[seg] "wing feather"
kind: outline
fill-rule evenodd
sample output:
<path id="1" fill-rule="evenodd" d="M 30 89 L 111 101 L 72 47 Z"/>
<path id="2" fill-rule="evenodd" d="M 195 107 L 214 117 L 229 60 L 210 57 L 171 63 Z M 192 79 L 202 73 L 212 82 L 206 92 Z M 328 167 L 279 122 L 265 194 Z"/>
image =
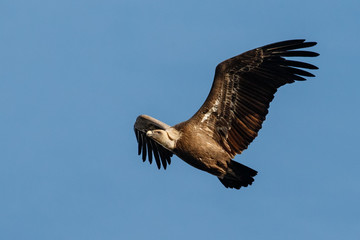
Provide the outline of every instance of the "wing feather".
<path id="1" fill-rule="evenodd" d="M 233 156 L 240 153 L 247 148 L 257 135 L 267 114 L 270 103 L 273 99 L 278 88 L 288 83 L 306 80 L 305 77 L 313 77 L 315 76 L 306 69 L 319 69 L 315 66 L 308 63 L 286 59 L 285 57 L 315 57 L 320 54 L 310 51 L 298 50 L 300 49 L 315 46 L 317 42 L 307 42 L 303 39 L 298 39 L 279 42 L 263 46 L 244 53 L 229 59 L 219 64 L 216 68 L 214 81 L 208 97 L 205 102 L 199 110 L 189 121 L 193 121 L 194 124 L 206 125 L 212 132 L 212 137 L 216 140 Z"/>
<path id="2" fill-rule="evenodd" d="M 147 157 L 151 165 L 154 157 L 156 164 L 159 170 L 162 165 L 165 170 L 168 164 L 170 165 L 173 153 L 165 148 L 161 145 L 150 138 L 146 136 L 146 132 L 150 130 L 160 129 L 164 130 L 170 127 L 170 126 L 156 119 L 146 115 L 140 115 L 137 119 L 134 126 L 135 135 L 138 142 L 138 155 L 142 155 L 142 159 L 145 163 Z"/>

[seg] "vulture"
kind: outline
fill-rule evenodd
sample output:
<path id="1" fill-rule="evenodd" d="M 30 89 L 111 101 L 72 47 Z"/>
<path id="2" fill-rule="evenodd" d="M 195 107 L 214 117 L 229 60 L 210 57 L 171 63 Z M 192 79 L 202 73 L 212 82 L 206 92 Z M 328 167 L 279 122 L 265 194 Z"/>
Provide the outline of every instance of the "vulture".
<path id="1" fill-rule="evenodd" d="M 315 77 L 307 69 L 313 70 L 318 68 L 311 64 L 300 61 L 289 60 L 288 57 L 317 57 L 317 52 L 302 50 L 318 44 L 314 42 L 307 42 L 303 39 L 297 39 L 278 42 L 256 48 L 226 60 L 217 65 L 213 82 L 210 92 L 202 106 L 189 120 L 170 126 L 152 117 L 145 115 L 138 116 L 134 125 L 135 134 L 138 144 L 138 153 L 144 162 L 147 158 L 151 164 L 154 158 L 159 170 L 162 164 L 164 170 L 171 162 L 171 158 L 174 154 L 192 166 L 216 176 L 225 187 L 239 189 L 252 184 L 257 171 L 233 160 L 236 155 L 242 153 L 256 137 L 268 112 L 269 105 L 272 100 L 277 89 L 286 84 L 306 80 L 305 77 Z"/>

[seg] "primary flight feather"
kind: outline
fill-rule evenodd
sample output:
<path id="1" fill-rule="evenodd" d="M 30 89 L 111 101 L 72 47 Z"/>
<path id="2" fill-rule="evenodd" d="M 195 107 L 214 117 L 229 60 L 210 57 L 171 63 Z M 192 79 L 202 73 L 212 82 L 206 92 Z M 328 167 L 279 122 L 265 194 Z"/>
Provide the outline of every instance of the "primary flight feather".
<path id="1" fill-rule="evenodd" d="M 238 189 L 251 185 L 257 172 L 246 166 L 232 160 L 236 154 L 240 154 L 256 137 L 268 112 L 269 105 L 273 98 L 278 88 L 288 83 L 307 80 L 303 77 L 314 77 L 313 74 L 301 69 L 319 69 L 315 66 L 304 62 L 289 60 L 284 57 L 315 57 L 320 54 L 311 51 L 297 50 L 314 46 L 317 42 L 307 42 L 301 39 L 284 41 L 271 44 L 251 50 L 220 63 L 216 68 L 213 84 L 207 99 L 198 111 L 188 120 L 172 126 L 146 115 L 139 115 L 134 126 L 135 133 L 138 143 L 138 155 L 142 154 L 143 162 L 147 157 L 151 164 L 154 158 L 159 170 L 162 164 L 164 170 L 171 161 L 173 153 L 192 166 L 217 176 L 225 187 Z"/>

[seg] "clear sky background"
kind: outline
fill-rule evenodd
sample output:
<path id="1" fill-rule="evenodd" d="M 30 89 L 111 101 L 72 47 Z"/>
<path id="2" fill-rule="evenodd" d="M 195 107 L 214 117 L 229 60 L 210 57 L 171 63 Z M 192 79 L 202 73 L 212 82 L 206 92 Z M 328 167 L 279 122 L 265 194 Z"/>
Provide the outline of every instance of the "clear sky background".
<path id="1" fill-rule="evenodd" d="M 0 239 L 72 240 L 159 239 L 337 239 L 360 239 L 360 171 L 359 129 L 360 113 L 359 74 L 360 2 L 356 0 L 340 1 L 289 0 L 219 1 L 145 1 L 91 0 L 31 1 L 1 0 L 0 6 Z M 211 87 L 215 67 L 219 62 L 248 50 L 270 43 L 295 38 L 303 38 L 320 43 L 312 49 L 320 53 L 320 57 L 307 60 L 319 67 L 315 79 L 281 87 L 271 105 L 269 114 L 258 137 L 243 154 L 234 158 L 260 172 L 251 187 L 234 190 L 224 188 L 217 178 L 189 166 L 177 157 L 173 157 L 171 166 L 165 171 L 143 162 L 137 154 L 137 145 L 133 129 L 135 118 L 141 114 L 148 114 L 172 126 L 191 117 L 204 101 Z"/>

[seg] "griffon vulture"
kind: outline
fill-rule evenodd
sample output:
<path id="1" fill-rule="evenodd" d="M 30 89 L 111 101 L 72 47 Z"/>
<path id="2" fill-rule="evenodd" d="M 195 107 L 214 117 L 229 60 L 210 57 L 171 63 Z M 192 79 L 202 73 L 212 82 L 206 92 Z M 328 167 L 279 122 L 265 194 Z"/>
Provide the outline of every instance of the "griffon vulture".
<path id="1" fill-rule="evenodd" d="M 211 90 L 206 100 L 199 110 L 188 120 L 172 126 L 166 124 L 147 115 L 139 115 L 134 126 L 135 133 L 138 143 L 138 154 L 142 154 L 142 160 L 145 161 L 147 157 L 151 165 L 154 156 L 159 170 L 162 164 L 164 170 L 171 161 L 173 153 L 192 166 L 216 176 L 226 188 L 233 188 L 237 189 L 251 185 L 257 172 L 252 169 L 233 160 L 236 154 L 241 154 L 256 137 L 268 112 L 269 105 L 272 100 L 277 89 L 286 84 L 305 80 L 305 77 L 314 77 L 314 75 L 302 69 L 319 69 L 315 66 L 304 62 L 289 60 L 285 57 L 315 57 L 320 54 L 311 51 L 297 50 L 314 46 L 317 42 L 305 42 L 305 40 L 289 40 L 266 45 L 246 52 L 222 62 L 217 65 Z"/>

